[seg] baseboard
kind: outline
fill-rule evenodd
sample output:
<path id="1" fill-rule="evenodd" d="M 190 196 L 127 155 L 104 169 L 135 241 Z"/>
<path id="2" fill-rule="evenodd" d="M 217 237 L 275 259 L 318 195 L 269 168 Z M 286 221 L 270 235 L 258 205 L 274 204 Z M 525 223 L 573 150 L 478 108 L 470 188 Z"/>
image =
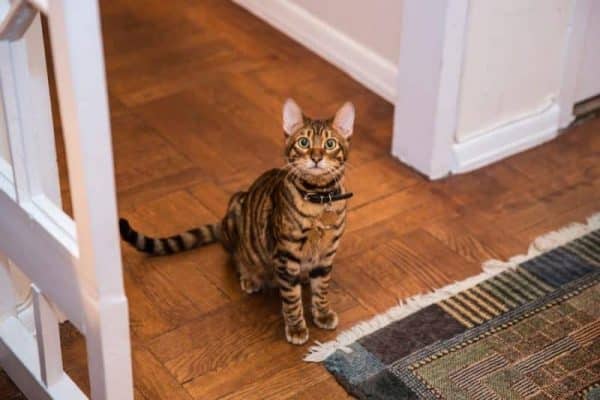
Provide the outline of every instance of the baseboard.
<path id="1" fill-rule="evenodd" d="M 301 7 L 287 0 L 232 0 L 237 4 L 268 23 L 347 73 L 357 81 L 387 100 L 393 103 L 395 99 L 396 87 L 397 66 L 353 39 L 319 19 Z"/>
<path id="2" fill-rule="evenodd" d="M 452 149 L 453 155 L 452 173 L 463 173 L 479 168 L 546 142 L 556 137 L 559 130 L 560 107 L 556 104 L 552 104 L 548 107 L 537 113 L 520 118 L 478 135 L 464 142 L 454 144 Z"/>
<path id="3" fill-rule="evenodd" d="M 586 99 L 575 104 L 573 109 L 573 113 L 576 119 L 584 118 L 589 116 L 593 114 L 596 114 L 600 112 L 600 94 L 591 98 Z"/>

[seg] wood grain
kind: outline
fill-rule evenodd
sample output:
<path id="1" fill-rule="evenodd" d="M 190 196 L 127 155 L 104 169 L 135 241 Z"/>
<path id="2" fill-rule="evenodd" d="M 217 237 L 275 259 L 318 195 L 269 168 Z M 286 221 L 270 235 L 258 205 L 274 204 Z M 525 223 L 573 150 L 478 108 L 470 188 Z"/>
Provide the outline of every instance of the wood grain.
<path id="1" fill-rule="evenodd" d="M 489 258 L 506 258 L 525 251 L 534 237 L 600 211 L 600 120 L 590 120 L 546 144 L 470 174 L 449 177 L 437 182 L 429 182 L 390 156 L 393 107 L 326 62 L 229 1 L 149 0 L 142 7 L 124 0 L 101 1 L 119 209 L 137 228 L 151 235 L 164 235 L 221 219 L 230 195 L 243 189 L 263 171 L 282 164 L 280 108 L 285 98 L 292 95 L 312 115 L 328 116 L 347 99 L 356 103 L 357 121 L 347 179 L 355 197 L 351 200 L 348 226 L 334 267 L 331 299 L 341 318 L 338 332 L 394 305 L 402 298 L 429 291 L 481 272 L 481 262 Z M 217 245 L 170 257 L 147 257 L 123 245 L 124 279 L 129 302 L 133 347 L 136 399 L 344 399 L 348 396 L 322 366 L 302 362 L 307 346 L 297 347 L 285 343 L 278 296 L 274 291 L 249 296 L 243 293 L 225 252 Z M 67 324 L 62 329 L 65 369 L 84 390 L 88 391 L 84 338 Z M 69 210 L 69 192 L 59 120 L 55 118 L 64 208 Z M 21 395 L 0 372 L 0 398 L 13 399 Z M 310 322 L 311 339 L 322 341 L 333 339 L 337 333 L 319 330 Z"/>

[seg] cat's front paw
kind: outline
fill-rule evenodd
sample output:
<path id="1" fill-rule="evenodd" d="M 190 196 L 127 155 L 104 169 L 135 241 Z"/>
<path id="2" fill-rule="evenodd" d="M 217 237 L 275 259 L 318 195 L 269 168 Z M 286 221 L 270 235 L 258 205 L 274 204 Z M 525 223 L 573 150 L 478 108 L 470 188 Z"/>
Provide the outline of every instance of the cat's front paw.
<path id="1" fill-rule="evenodd" d="M 293 327 L 285 326 L 285 332 L 286 338 L 288 342 L 297 345 L 301 345 L 306 343 L 309 338 L 309 332 L 307 326 L 299 327 Z"/>
<path id="2" fill-rule="evenodd" d="M 338 316 L 336 312 L 332 310 L 327 311 L 329 312 L 323 313 L 317 313 L 313 312 L 313 320 L 316 326 L 323 329 L 333 330 L 337 327 L 338 323 Z"/>

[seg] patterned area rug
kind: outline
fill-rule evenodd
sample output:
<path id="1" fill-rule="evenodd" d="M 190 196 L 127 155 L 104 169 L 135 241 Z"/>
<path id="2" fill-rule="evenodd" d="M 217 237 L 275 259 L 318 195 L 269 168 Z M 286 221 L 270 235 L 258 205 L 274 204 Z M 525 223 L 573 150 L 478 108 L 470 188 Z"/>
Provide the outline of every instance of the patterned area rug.
<path id="1" fill-rule="evenodd" d="M 496 261 L 486 263 L 482 274 L 424 296 L 419 296 L 343 333 L 334 341 L 314 346 L 306 361 L 321 361 L 349 393 L 361 399 L 522 399 L 543 400 L 566 399 L 600 399 L 600 213 L 589 219 L 587 225 L 575 224 L 536 240 L 527 255 L 518 256 L 505 263 Z"/>

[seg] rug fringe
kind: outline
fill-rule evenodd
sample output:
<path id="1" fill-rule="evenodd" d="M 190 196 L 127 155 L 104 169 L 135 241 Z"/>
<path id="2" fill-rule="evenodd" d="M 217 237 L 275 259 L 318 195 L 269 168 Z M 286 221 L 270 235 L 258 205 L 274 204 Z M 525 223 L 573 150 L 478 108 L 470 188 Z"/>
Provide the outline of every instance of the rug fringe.
<path id="1" fill-rule="evenodd" d="M 506 261 L 494 260 L 486 261 L 483 265 L 483 272 L 477 275 L 441 288 L 427 294 L 419 294 L 402 301 L 397 305 L 369 320 L 361 322 L 349 329 L 340 333 L 336 339 L 323 343 L 317 341 L 308 350 L 308 354 L 304 357 L 304 361 L 311 362 L 322 362 L 338 349 L 347 352 L 351 352 L 350 345 L 359 339 L 430 305 L 451 297 L 507 270 L 515 268 L 518 264 L 523 262 L 584 235 L 596 229 L 600 229 L 600 213 L 596 213 L 587 219 L 587 224 L 575 223 L 538 237 L 530 246 L 526 254 L 515 256 Z"/>

